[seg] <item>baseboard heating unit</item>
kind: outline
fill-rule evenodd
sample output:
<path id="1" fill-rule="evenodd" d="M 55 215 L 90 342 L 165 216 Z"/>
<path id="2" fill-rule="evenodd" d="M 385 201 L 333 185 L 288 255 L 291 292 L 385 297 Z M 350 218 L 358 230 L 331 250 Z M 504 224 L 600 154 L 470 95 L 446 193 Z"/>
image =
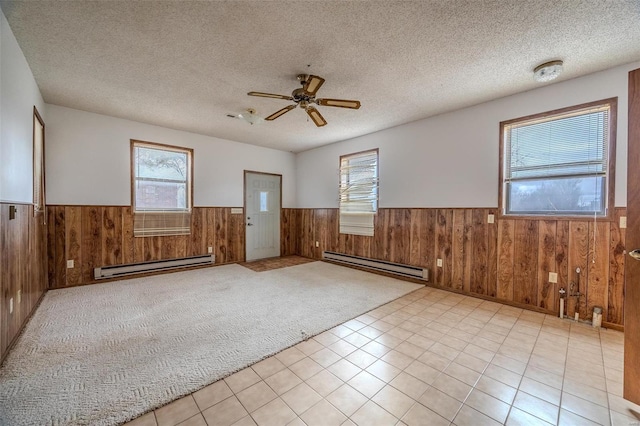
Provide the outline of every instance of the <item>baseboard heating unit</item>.
<path id="1" fill-rule="evenodd" d="M 135 274 L 168 270 L 172 269 L 196 266 L 212 265 L 215 261 L 215 255 L 207 255 L 188 257 L 176 259 L 170 259 L 128 264 L 99 267 L 94 269 L 94 279 L 102 279 L 120 277 Z"/>
<path id="2" fill-rule="evenodd" d="M 418 267 L 379 260 L 350 255 L 327 251 L 323 251 L 323 259 L 346 264 L 372 269 L 380 271 L 428 281 L 429 276 L 429 272 L 427 268 Z"/>

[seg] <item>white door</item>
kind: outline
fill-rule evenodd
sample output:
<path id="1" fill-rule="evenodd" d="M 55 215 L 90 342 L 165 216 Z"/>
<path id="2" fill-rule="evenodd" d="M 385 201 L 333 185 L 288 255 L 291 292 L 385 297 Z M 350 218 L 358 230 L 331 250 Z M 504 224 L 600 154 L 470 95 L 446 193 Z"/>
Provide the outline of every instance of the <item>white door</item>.
<path id="1" fill-rule="evenodd" d="M 245 172 L 245 205 L 246 245 L 246 261 L 280 256 L 280 222 L 281 200 L 281 176 L 254 172 Z"/>

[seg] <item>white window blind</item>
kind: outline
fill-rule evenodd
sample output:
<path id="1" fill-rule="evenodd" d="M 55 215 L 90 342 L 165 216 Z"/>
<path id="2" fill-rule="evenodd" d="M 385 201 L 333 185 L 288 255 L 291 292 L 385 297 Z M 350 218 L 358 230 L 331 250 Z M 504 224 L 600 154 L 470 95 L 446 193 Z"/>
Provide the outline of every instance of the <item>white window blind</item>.
<path id="1" fill-rule="evenodd" d="M 504 174 L 505 214 L 578 215 L 605 215 L 607 207 L 607 192 L 610 106 L 607 104 L 550 116 L 540 119 L 513 123 L 504 127 Z"/>
<path id="2" fill-rule="evenodd" d="M 149 236 L 184 235 L 190 234 L 191 213 L 191 172 L 192 154 L 191 150 L 161 145 L 133 141 L 133 184 L 134 236 L 140 237 Z"/>
<path id="3" fill-rule="evenodd" d="M 340 233 L 372 236 L 373 232 L 373 216 L 377 210 L 378 198 L 378 150 L 373 150 L 340 157 L 340 186 L 339 190 L 340 224 Z"/>

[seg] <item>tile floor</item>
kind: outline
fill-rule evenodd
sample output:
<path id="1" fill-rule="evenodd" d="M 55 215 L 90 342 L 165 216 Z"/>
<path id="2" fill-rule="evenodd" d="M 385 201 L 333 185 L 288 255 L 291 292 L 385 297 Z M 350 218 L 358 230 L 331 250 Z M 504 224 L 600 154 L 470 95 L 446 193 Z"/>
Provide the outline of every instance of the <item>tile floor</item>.
<path id="1" fill-rule="evenodd" d="M 587 325 L 430 288 L 419 290 L 327 331 L 131 422 L 131 426 L 212 425 L 364 425 L 549 425 L 640 425 L 640 407 L 622 399 L 623 334 L 615 331 L 594 329 Z"/>
<path id="2" fill-rule="evenodd" d="M 256 272 L 262 272 L 270 270 L 293 266 L 316 261 L 316 260 L 294 255 L 285 256 L 258 260 L 240 263 L 240 265 L 250 269 Z"/>

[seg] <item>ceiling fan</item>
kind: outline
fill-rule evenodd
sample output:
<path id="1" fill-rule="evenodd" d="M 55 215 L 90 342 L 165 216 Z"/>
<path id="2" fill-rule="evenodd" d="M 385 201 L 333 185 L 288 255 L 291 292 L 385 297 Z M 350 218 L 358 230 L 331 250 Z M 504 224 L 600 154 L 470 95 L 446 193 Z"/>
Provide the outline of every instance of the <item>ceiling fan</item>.
<path id="1" fill-rule="evenodd" d="M 316 94 L 325 81 L 325 79 L 314 75 L 301 74 L 296 77 L 301 83 L 302 87 L 294 90 L 290 96 L 259 92 L 249 92 L 248 95 L 253 96 L 282 99 L 295 102 L 295 104 L 285 107 L 265 118 L 266 121 L 272 121 L 280 117 L 298 106 L 306 111 L 309 116 L 318 127 L 324 126 L 328 123 L 316 108 L 312 104 L 335 107 L 355 109 L 359 109 L 361 105 L 360 101 L 354 100 L 332 99 L 316 99 Z"/>

